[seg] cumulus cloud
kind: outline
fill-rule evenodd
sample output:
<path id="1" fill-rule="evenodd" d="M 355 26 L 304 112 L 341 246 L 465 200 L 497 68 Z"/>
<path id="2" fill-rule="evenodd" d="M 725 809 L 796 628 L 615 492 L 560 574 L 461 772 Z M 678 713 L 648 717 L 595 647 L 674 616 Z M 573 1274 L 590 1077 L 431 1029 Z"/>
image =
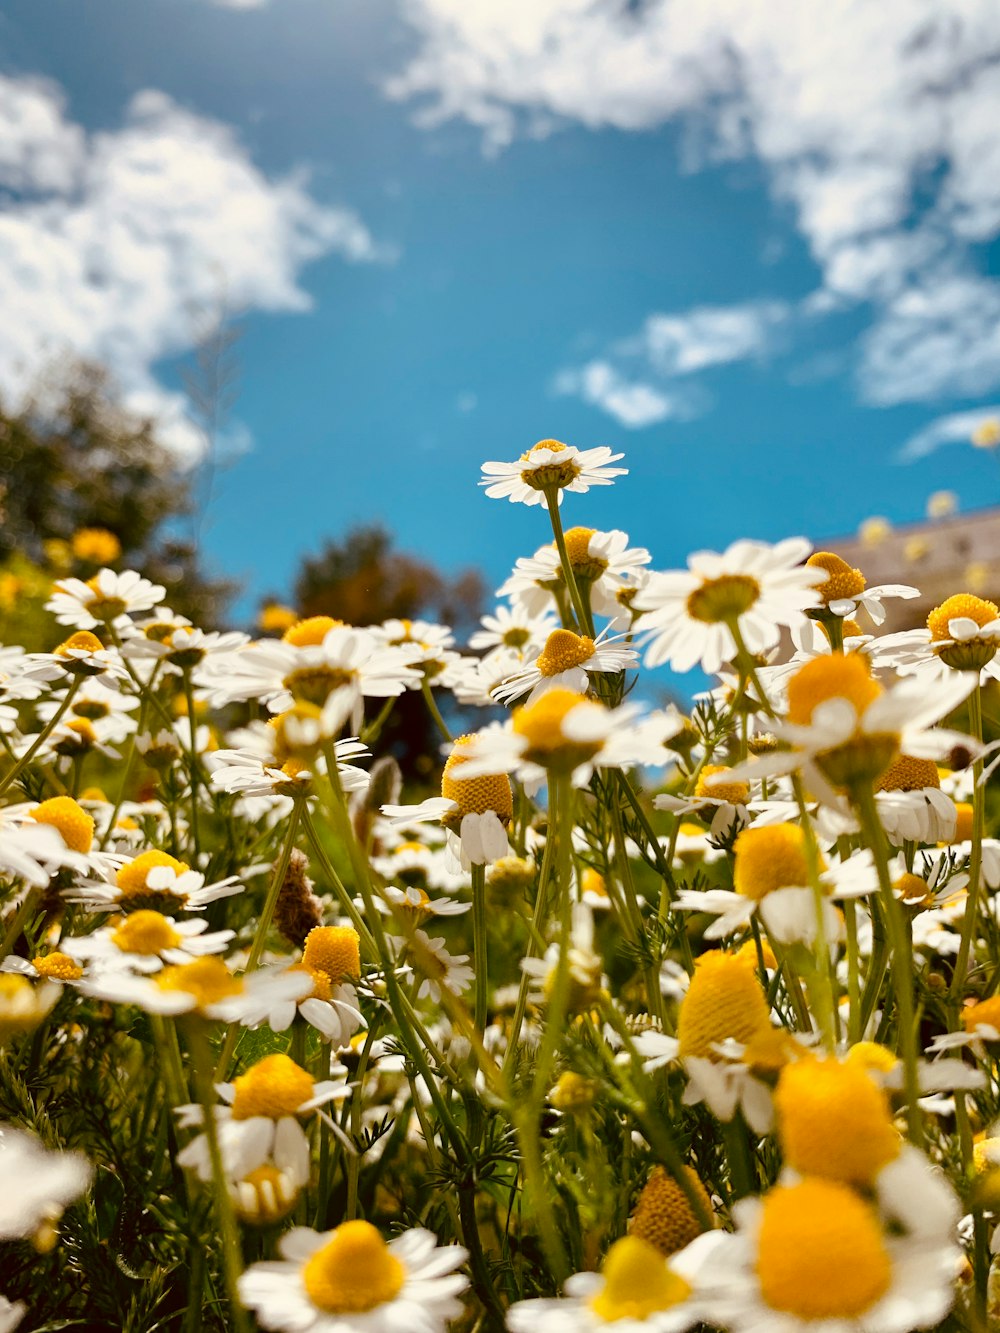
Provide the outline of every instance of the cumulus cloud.
<path id="1" fill-rule="evenodd" d="M 790 308 L 782 302 L 766 301 L 730 306 L 700 306 L 684 312 L 658 313 L 649 316 L 638 333 L 615 344 L 606 356 L 560 372 L 555 381 L 555 392 L 575 394 L 606 412 L 627 428 L 642 428 L 670 419 L 688 419 L 700 414 L 711 402 L 706 389 L 692 378 L 714 367 L 767 356 L 775 345 L 779 330 L 790 317 Z"/>
<path id="2" fill-rule="evenodd" d="M 970 393 L 1000 382 L 1000 358 L 970 372 L 964 333 L 977 316 L 972 302 L 994 301 L 1000 288 L 977 274 L 969 244 L 993 239 L 1000 231 L 1000 136 L 995 132 L 1000 93 L 1000 9 L 993 0 L 832 0 L 821 6 L 794 0 L 641 0 L 399 0 L 418 39 L 414 55 L 385 87 L 390 97 L 415 101 L 418 122 L 429 126 L 457 116 L 480 128 L 490 151 L 501 149 L 520 133 L 549 133 L 563 123 L 644 131 L 677 119 L 687 130 L 686 163 L 753 157 L 765 164 L 775 198 L 788 203 L 823 275 L 824 289 L 812 310 L 871 302 L 874 328 L 859 348 L 861 392 L 877 403 L 941 393 Z M 933 381 L 895 374 L 884 350 L 903 342 L 911 365 L 936 361 Z M 936 304 L 926 292 L 939 283 L 950 289 Z"/>
<path id="3" fill-rule="evenodd" d="M 897 455 L 897 462 L 911 462 L 923 458 L 945 445 L 955 443 L 969 444 L 975 431 L 986 422 L 1000 417 L 1000 404 L 974 410 L 949 414 L 937 419 L 908 440 Z"/>
<path id="4" fill-rule="evenodd" d="M 186 414 L 183 395 L 163 389 L 155 375 L 156 362 L 189 350 L 205 315 L 224 302 L 229 308 L 286 311 L 308 310 L 311 300 L 299 282 L 303 265 L 332 252 L 353 263 L 384 257 L 360 218 L 349 209 L 328 207 L 312 198 L 304 172 L 271 180 L 258 169 L 229 127 L 186 110 L 160 92 L 144 91 L 131 100 L 119 129 L 90 134 L 68 119 L 59 89 L 32 79 L 0 77 L 0 308 L 0 392 L 15 402 L 29 392 L 38 374 L 67 355 L 107 363 L 121 383 L 131 406 L 160 419 L 167 441 L 184 457 L 196 455 L 201 442 Z"/>

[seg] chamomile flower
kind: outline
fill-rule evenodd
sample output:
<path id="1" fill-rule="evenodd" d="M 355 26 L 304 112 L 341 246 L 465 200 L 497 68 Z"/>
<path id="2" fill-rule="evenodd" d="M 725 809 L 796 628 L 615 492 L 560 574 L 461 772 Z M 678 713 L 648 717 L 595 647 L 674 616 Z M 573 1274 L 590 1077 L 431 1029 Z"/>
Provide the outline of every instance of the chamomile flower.
<path id="1" fill-rule="evenodd" d="M 126 656 L 149 657 L 161 662 L 163 670 L 170 674 L 181 674 L 201 668 L 208 657 L 233 653 L 249 641 L 249 636 L 241 632 L 206 632 L 192 625 L 185 624 L 174 627 L 160 637 L 137 633 L 126 640 L 122 648 Z"/>
<path id="2" fill-rule="evenodd" d="M 152 909 L 139 909 L 85 936 L 63 938 L 59 948 L 72 959 L 99 968 L 119 969 L 147 974 L 158 972 L 166 965 L 189 963 L 192 959 L 223 952 L 234 937 L 233 930 L 207 931 L 207 920 L 194 918 L 179 921 Z"/>
<path id="3" fill-rule="evenodd" d="M 620 530 L 603 532 L 583 527 L 575 527 L 566 531 L 564 538 L 567 556 L 579 589 L 595 614 L 606 617 L 618 617 L 623 609 L 622 595 L 633 592 L 645 578 L 645 568 L 652 557 L 646 548 L 630 548 L 628 534 Z M 550 611 L 558 596 L 567 594 L 560 555 L 554 542 L 539 548 L 532 557 L 519 558 L 511 575 L 498 591 L 500 596 L 508 596 L 526 615 L 540 615 Z"/>
<path id="4" fill-rule="evenodd" d="M 579 1272 L 565 1281 L 562 1298 L 537 1298 L 515 1302 L 507 1312 L 507 1327 L 514 1333 L 601 1333 L 610 1326 L 617 1333 L 682 1333 L 708 1317 L 696 1291 L 705 1248 L 696 1241 L 668 1258 L 642 1237 L 630 1233 L 611 1244 L 599 1272 Z"/>
<path id="5" fill-rule="evenodd" d="M 881 824 L 891 842 L 899 846 L 905 841 L 932 843 L 951 841 L 956 832 L 957 814 L 955 802 L 942 790 L 937 765 L 933 760 L 900 754 L 878 779 L 875 785 L 877 810 Z"/>
<path id="6" fill-rule="evenodd" d="M 484 615 L 480 621 L 482 628 L 474 632 L 469 639 L 469 648 L 478 651 L 487 650 L 487 658 L 509 652 L 519 657 L 531 654 L 532 649 L 540 650 L 549 634 L 558 624 L 553 615 L 544 612 L 538 615 L 532 615 L 515 601 L 511 606 L 498 605 L 492 614 Z"/>
<path id="7" fill-rule="evenodd" d="M 101 640 L 89 630 L 78 630 L 61 643 L 49 654 L 38 654 L 39 660 L 58 666 L 61 670 L 74 677 L 91 677 L 111 688 L 116 688 L 118 682 L 129 675 L 117 649 L 105 647 Z"/>
<path id="8" fill-rule="evenodd" d="M 398 957 L 406 956 L 417 973 L 422 978 L 417 993 L 419 999 L 428 997 L 440 1004 L 442 986 L 456 996 L 462 995 L 474 978 L 474 971 L 468 964 L 469 958 L 467 954 L 453 955 L 447 950 L 443 937 L 431 938 L 422 930 L 418 929 L 405 937 L 392 937 L 391 941 Z"/>
<path id="9" fill-rule="evenodd" d="M 91 630 L 103 624 L 120 630 L 128 625 L 131 616 L 154 607 L 165 596 L 165 589 L 141 577 L 137 572 L 129 570 L 120 574 L 105 567 L 86 582 L 73 578 L 57 581 L 52 595 L 45 608 L 53 613 L 60 624 L 71 625 L 80 630 Z"/>
<path id="10" fill-rule="evenodd" d="M 284 1235 L 277 1244 L 282 1260 L 252 1264 L 239 1278 L 239 1294 L 264 1329 L 303 1333 L 394 1333 L 405 1328 L 413 1333 L 443 1333 L 462 1308 L 458 1295 L 467 1287 L 467 1279 L 456 1271 L 465 1261 L 468 1253 L 459 1246 L 438 1247 L 432 1233 L 422 1229 L 408 1230 L 387 1243 L 368 1221 L 351 1220 L 324 1234 L 299 1226 Z"/>
<path id="11" fill-rule="evenodd" d="M 80 854 L 67 845 L 61 830 L 48 823 L 31 821 L 19 822 L 9 818 L 0 818 L 0 870 L 30 885 L 43 887 L 48 884 L 53 873 L 63 866 L 75 867 L 81 864 Z"/>
<path id="12" fill-rule="evenodd" d="M 794 627 L 820 600 L 816 587 L 823 579 L 823 571 L 801 564 L 811 548 L 803 538 L 790 538 L 774 546 L 747 540 L 735 542 L 722 554 L 705 551 L 689 556 L 687 572 L 653 573 L 634 601 L 634 607 L 644 613 L 636 627 L 639 632 L 650 631 L 645 661 L 650 668 L 668 662 L 676 671 L 686 671 L 697 665 L 710 674 L 735 657 L 737 647 L 729 624 L 737 622 L 748 651 L 760 654 L 778 643 L 782 627 Z"/>
<path id="13" fill-rule="evenodd" d="M 238 876 L 231 876 L 212 884 L 206 884 L 204 875 L 163 851 L 151 850 L 141 853 L 118 868 L 113 882 L 90 881 L 76 886 L 67 892 L 67 900 L 82 903 L 91 911 L 115 910 L 129 912 L 147 908 L 168 913 L 179 910 L 197 912 L 218 899 L 242 892 L 243 884 Z"/>
<path id="14" fill-rule="evenodd" d="M 729 778 L 729 769 L 723 765 L 704 765 L 699 772 L 694 792 L 689 798 L 678 797 L 668 793 L 661 793 L 654 797 L 654 808 L 669 811 L 679 817 L 695 814 L 710 824 L 709 835 L 715 839 L 724 839 L 748 824 L 751 819 L 747 807 L 751 797 L 750 783 L 742 780 L 732 782 Z"/>
<path id="15" fill-rule="evenodd" d="M 616 477 L 627 474 L 628 470 L 609 466 L 624 457 L 603 446 L 582 451 L 552 439 L 545 439 L 534 445 L 515 462 L 487 462 L 482 465 L 483 477 L 479 483 L 486 488 L 487 496 L 532 505 L 545 504 L 547 492 L 555 495 L 560 504 L 565 490 L 583 494 L 593 486 L 612 484 Z"/>
<path id="16" fill-rule="evenodd" d="M 392 618 L 372 630 L 387 646 L 403 648 L 408 652 L 410 664 L 419 669 L 421 680 L 442 683 L 441 677 L 459 662 L 460 656 L 454 649 L 454 635 L 448 627 L 421 620 L 413 620 Z M 410 683 L 410 688 L 419 689 L 421 682 Z"/>
<path id="17" fill-rule="evenodd" d="M 876 626 L 883 624 L 886 617 L 883 601 L 889 598 L 911 599 L 919 596 L 919 589 L 907 585 L 891 584 L 868 588 L 866 578 L 860 569 L 850 567 L 842 558 L 831 552 L 814 552 L 806 562 L 807 566 L 823 570 L 828 576 L 817 588 L 827 613 L 842 619 L 855 617 L 859 609 L 863 609 Z"/>
<path id="18" fill-rule="evenodd" d="M 482 775 L 467 780 L 463 772 L 466 762 L 466 752 L 476 739 L 471 736 L 463 736 L 456 739 L 442 776 L 441 797 L 428 799 L 418 806 L 385 805 L 381 813 L 394 822 L 406 824 L 428 820 L 440 821 L 447 831 L 449 843 L 464 868 L 497 860 L 507 855 L 509 849 L 506 830 L 513 815 L 513 798 L 510 783 L 504 774 Z"/>
<path id="19" fill-rule="evenodd" d="M 567 957 L 568 963 L 569 991 L 566 1007 L 573 1013 L 588 1009 L 598 1000 L 606 982 L 603 973 L 603 960 L 594 948 L 594 924 L 592 910 L 581 902 L 575 902 L 572 908 L 571 930 Z M 522 971 L 529 977 L 532 987 L 529 995 L 537 1005 L 550 1002 L 560 965 L 561 949 L 559 942 L 553 942 L 541 958 L 525 957 L 521 963 Z"/>
<path id="20" fill-rule="evenodd" d="M 493 692 L 498 702 L 509 703 L 527 694 L 527 703 L 531 704 L 548 690 L 556 688 L 568 689 L 581 694 L 586 693 L 591 684 L 589 673 L 621 673 L 638 665 L 638 655 L 634 649 L 618 645 L 617 639 L 608 639 L 605 631 L 596 638 L 578 635 L 567 629 L 555 629 L 550 633 L 541 652 L 534 661 L 517 672 Z"/>
<path id="21" fill-rule="evenodd" d="M 0 1240 L 8 1241 L 31 1236 L 43 1249 L 50 1248 L 55 1238 L 54 1227 L 65 1208 L 88 1189 L 94 1171 L 83 1154 L 73 1151 L 48 1151 L 34 1135 L 7 1124 L 0 1124 L 0 1175 L 5 1185 L 0 1198 Z"/>
<path id="22" fill-rule="evenodd" d="M 354 1033 L 368 1025 L 358 1005 L 358 996 L 353 984 L 360 976 L 359 936 L 352 926 L 319 926 L 313 928 L 305 938 L 302 961 L 292 966 L 292 971 L 302 971 L 312 982 L 312 990 L 297 999 L 283 999 L 261 1011 L 259 1019 L 275 1031 L 284 1031 L 291 1025 L 297 1014 L 335 1047 L 346 1046 Z M 257 1026 L 253 1015 L 248 1015 L 247 1026 Z"/>
<path id="23" fill-rule="evenodd" d="M 88 680 L 76 691 L 66 713 L 67 719 L 82 718 L 90 722 L 101 740 L 113 743 L 122 741 L 137 729 L 137 720 L 129 715 L 140 707 L 140 698 L 117 689 L 110 689 L 99 680 Z M 50 721 L 63 706 L 66 692 L 59 691 L 37 706 L 38 719 L 44 723 Z"/>
<path id="24" fill-rule="evenodd" d="M 332 1077 L 318 1082 L 285 1054 L 273 1054 L 257 1061 L 231 1083 L 216 1085 L 224 1106 L 213 1108 L 225 1175 L 230 1179 L 239 1179 L 263 1165 L 276 1154 L 308 1159 L 308 1143 L 299 1121 L 333 1102 L 341 1102 L 351 1094 L 343 1065 L 331 1066 Z M 201 1133 L 177 1154 L 177 1162 L 206 1181 L 213 1179 L 207 1135 Z M 199 1104 L 176 1108 L 182 1128 L 203 1124 L 204 1110 Z"/>
<path id="25" fill-rule="evenodd" d="M 114 1003 L 131 1004 L 150 1013 L 172 1016 L 190 1013 L 213 1019 L 250 1025 L 261 1022 L 261 1015 L 283 1001 L 298 999 L 311 991 L 311 979 L 303 973 L 283 967 L 268 967 L 240 976 L 235 975 L 221 958 L 210 954 L 185 963 L 167 966 L 152 976 L 137 975 L 109 969 L 95 971 L 80 982 L 79 989 L 85 994 Z"/>
<path id="26" fill-rule="evenodd" d="M 62 995 L 62 986 L 58 981 L 42 980 L 36 983 L 27 975 L 29 968 L 26 964 L 23 970 L 0 970 L 0 1046 L 13 1037 L 19 1037 L 35 1031 L 47 1017 Z"/>
<path id="27" fill-rule="evenodd" d="M 946 679 L 953 673 L 963 673 L 974 679 L 1000 679 L 1000 662 L 996 659 L 1000 645 L 1000 611 L 996 604 L 970 594 L 957 594 L 929 612 L 926 628 L 886 636 L 877 642 L 873 656 L 875 665 L 891 667 L 904 676 L 912 675 L 930 682 Z"/>

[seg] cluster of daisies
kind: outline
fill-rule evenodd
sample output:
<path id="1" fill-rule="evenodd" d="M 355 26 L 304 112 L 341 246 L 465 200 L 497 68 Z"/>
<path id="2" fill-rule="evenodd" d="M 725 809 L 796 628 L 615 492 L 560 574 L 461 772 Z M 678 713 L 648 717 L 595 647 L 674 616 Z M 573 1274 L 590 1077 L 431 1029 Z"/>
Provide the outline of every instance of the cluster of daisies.
<path id="1" fill-rule="evenodd" d="M 534 555 L 522 557 L 464 648 L 447 626 L 398 619 L 363 628 L 271 606 L 258 636 L 201 629 L 169 610 L 161 587 L 110 567 L 53 586 L 51 652 L 0 645 L 0 1103 L 0 1246 L 18 1280 L 0 1295 L 0 1330 L 38 1326 L 63 1253 L 78 1322 L 98 1297 L 74 1256 L 99 1220 L 101 1179 L 142 1156 L 143 1217 L 165 1220 L 149 1265 L 164 1296 L 156 1327 L 351 1333 L 510 1328 L 515 1333 L 667 1333 L 700 1327 L 746 1333 L 898 1333 L 941 1325 L 980 1330 L 1000 1311 L 1000 910 L 1000 844 L 991 831 L 1000 609 L 959 590 L 910 631 L 882 634 L 888 602 L 920 596 L 908 585 L 869 587 L 863 573 L 800 538 L 694 553 L 683 570 L 657 571 L 623 531 L 563 526 L 563 503 L 626 475 L 620 455 L 544 439 L 513 462 L 483 465 L 485 495 L 545 509 L 550 528 Z M 403 795 L 397 766 L 378 741 L 399 697 L 420 694 L 440 736 L 435 792 Z M 72 1080 L 81 1069 L 104 1081 L 101 1123 L 117 1142 L 74 1128 Z M 661 667 L 703 673 L 690 710 L 663 703 Z"/>

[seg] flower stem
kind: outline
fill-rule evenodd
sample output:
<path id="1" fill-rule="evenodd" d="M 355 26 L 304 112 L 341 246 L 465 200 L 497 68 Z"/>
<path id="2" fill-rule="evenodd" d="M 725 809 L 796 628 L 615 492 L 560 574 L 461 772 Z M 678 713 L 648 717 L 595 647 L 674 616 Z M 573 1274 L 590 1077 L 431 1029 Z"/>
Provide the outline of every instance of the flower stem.
<path id="1" fill-rule="evenodd" d="M 474 1023 L 481 1035 L 485 1030 L 488 1011 L 489 988 L 487 939 L 485 864 L 475 864 L 471 867 L 472 881 L 474 965 L 475 973 Z"/>
<path id="2" fill-rule="evenodd" d="M 561 563 L 565 582 L 569 590 L 573 608 L 577 618 L 581 632 L 586 632 L 593 636 L 594 628 L 592 616 L 582 597 L 568 554 L 559 510 L 558 489 L 549 487 L 544 493 L 557 548 Z"/>
<path id="3" fill-rule="evenodd" d="M 80 686 L 82 677 L 77 675 L 71 683 L 61 704 L 53 716 L 38 734 L 28 749 L 0 781 L 0 795 L 4 792 L 20 775 L 33 759 L 45 741 L 68 710 Z"/>
<path id="4" fill-rule="evenodd" d="M 981 780 L 983 768 L 982 758 L 976 758 L 973 767 L 973 821 L 966 908 L 963 923 L 960 944 L 951 983 L 951 999 L 957 1000 L 966 984 L 970 953 L 978 923 L 985 809 L 985 787 Z M 981 685 L 978 678 L 969 699 L 970 734 L 981 747 L 983 734 Z"/>

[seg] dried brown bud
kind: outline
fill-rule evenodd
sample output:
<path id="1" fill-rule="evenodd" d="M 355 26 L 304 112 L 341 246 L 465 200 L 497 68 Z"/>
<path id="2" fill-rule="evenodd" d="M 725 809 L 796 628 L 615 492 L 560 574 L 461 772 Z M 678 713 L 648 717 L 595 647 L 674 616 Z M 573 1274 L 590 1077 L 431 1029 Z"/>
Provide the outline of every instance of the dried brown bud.
<path id="1" fill-rule="evenodd" d="M 274 922 L 281 934 L 293 945 L 302 947 L 309 932 L 322 923 L 322 904 L 312 891 L 312 884 L 307 875 L 309 861 L 305 854 L 293 848 L 275 908 Z"/>

